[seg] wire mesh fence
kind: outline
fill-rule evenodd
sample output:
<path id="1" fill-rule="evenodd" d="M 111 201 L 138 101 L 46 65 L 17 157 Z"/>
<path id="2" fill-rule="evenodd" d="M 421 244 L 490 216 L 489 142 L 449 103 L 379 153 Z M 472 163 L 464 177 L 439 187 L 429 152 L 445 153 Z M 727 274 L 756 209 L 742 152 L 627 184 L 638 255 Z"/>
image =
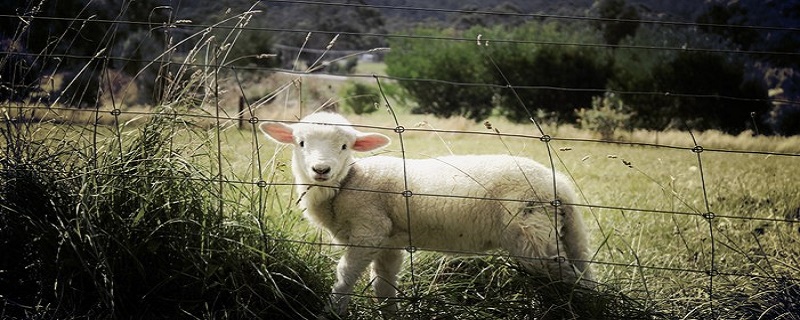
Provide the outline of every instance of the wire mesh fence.
<path id="1" fill-rule="evenodd" d="M 581 209 L 589 227 L 596 288 L 575 287 L 530 276 L 509 257 L 548 260 L 554 257 L 513 257 L 505 252 L 434 251 L 414 244 L 378 250 L 404 250 L 407 255 L 399 286 L 400 315 L 412 318 L 748 318 L 767 317 L 800 318 L 797 301 L 800 284 L 799 258 L 800 184 L 796 180 L 800 149 L 797 138 L 754 135 L 767 129 L 750 113 L 743 118 L 752 120 L 738 137 L 711 131 L 650 131 L 626 128 L 600 138 L 588 129 L 579 130 L 530 105 L 524 92 L 553 92 L 559 95 L 646 97 L 661 102 L 675 99 L 797 107 L 796 99 L 780 94 L 756 97 L 720 92 L 676 91 L 672 88 L 637 89 L 518 83 L 493 50 L 578 47 L 637 52 L 718 53 L 721 60 L 755 56 L 794 60 L 800 53 L 773 49 L 602 43 L 570 39 L 529 39 L 465 33 L 440 34 L 278 27 L 257 22 L 262 11 L 335 7 L 341 10 L 403 11 L 594 23 L 616 21 L 598 17 L 289 0 L 261 2 L 222 14 L 211 23 L 186 19 L 177 4 L 84 4 L 67 18 L 43 3 L 17 7 L 13 14 L 2 14 L 2 113 L 2 244 L 6 252 L 0 272 L 4 314 L 14 318 L 153 315 L 158 316 L 311 318 L 323 312 L 339 254 L 349 246 L 337 244 L 302 220 L 287 150 L 267 142 L 257 128 L 264 121 L 291 123 L 317 110 L 339 108 L 353 97 L 340 97 L 338 88 L 352 82 L 377 86 L 373 101 L 378 113 L 351 116 L 356 129 L 383 133 L 396 139 L 382 154 L 408 159 L 465 153 L 495 153 L 527 156 L 567 175 L 578 189 Z M 429 46 L 444 43 L 466 43 L 498 78 L 483 81 L 343 70 L 349 60 L 368 64 L 392 54 L 412 54 L 393 46 L 337 49 L 347 37 L 418 41 Z M 488 92 L 490 101 L 502 91 L 522 116 L 511 122 L 495 115 L 480 123 L 471 119 L 447 120 L 414 114 L 403 105 L 420 103 L 387 91 L 406 85 Z M 622 21 L 689 29 L 716 28 L 797 34 L 798 28 L 638 19 Z M 381 313 L 368 288 L 375 279 L 364 277 L 353 295 L 350 317 L 371 318 Z M 275 34 L 300 34 L 300 43 L 250 47 Z M 390 192 L 397 198 L 468 198 L 456 195 L 423 193 L 407 188 Z M 545 208 L 557 199 L 541 199 Z M 454 91 L 441 90 L 441 101 Z M 454 62 L 450 68 L 472 69 Z M 512 201 L 483 197 L 474 200 Z M 409 220 L 416 213 L 407 205 Z"/>

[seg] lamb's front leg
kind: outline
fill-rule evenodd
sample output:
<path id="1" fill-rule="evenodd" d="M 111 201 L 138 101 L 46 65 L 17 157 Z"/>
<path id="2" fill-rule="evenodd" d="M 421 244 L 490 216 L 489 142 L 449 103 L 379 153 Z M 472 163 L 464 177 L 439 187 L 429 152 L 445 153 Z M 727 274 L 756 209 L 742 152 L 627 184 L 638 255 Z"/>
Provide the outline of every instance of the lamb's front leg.
<path id="1" fill-rule="evenodd" d="M 380 249 L 373 247 L 348 247 L 338 263 L 336 275 L 337 279 L 332 289 L 330 310 L 329 311 L 338 315 L 344 315 L 351 298 L 353 291 L 355 285 L 369 264 L 377 255 Z"/>

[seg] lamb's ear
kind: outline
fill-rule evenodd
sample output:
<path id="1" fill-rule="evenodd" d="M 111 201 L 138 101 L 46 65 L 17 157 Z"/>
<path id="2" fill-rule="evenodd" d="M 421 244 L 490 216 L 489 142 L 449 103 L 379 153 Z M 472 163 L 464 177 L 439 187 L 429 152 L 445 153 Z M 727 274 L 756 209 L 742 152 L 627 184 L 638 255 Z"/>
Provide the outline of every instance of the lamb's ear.
<path id="1" fill-rule="evenodd" d="M 360 133 L 357 138 L 353 146 L 353 150 L 362 152 L 371 151 L 383 147 L 387 145 L 391 142 L 390 138 L 382 134 L 376 133 Z"/>
<path id="2" fill-rule="evenodd" d="M 288 125 L 282 123 L 272 122 L 266 122 L 259 125 L 260 130 L 269 138 L 277 142 L 286 144 L 290 144 L 294 143 L 293 133 L 293 129 Z"/>

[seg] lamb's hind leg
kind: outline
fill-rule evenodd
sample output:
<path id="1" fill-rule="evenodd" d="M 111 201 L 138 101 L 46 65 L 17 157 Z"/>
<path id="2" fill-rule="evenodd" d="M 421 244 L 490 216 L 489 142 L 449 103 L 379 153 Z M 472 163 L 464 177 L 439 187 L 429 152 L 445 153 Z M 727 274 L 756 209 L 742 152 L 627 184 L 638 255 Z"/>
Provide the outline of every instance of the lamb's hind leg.
<path id="1" fill-rule="evenodd" d="M 385 304 L 382 310 L 387 313 L 395 313 L 397 310 L 397 305 L 395 301 L 397 291 L 396 286 L 397 280 L 397 276 L 402 266 L 403 256 L 403 251 L 387 249 L 383 249 L 373 262 L 372 269 L 372 278 L 374 291 L 376 296 L 380 302 Z"/>

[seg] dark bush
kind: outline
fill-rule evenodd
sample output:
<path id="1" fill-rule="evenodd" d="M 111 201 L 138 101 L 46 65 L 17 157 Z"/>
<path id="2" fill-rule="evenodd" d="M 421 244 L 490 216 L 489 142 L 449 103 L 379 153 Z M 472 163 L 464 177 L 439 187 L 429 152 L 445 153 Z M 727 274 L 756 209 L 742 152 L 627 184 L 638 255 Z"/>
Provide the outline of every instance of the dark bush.
<path id="1" fill-rule="evenodd" d="M 492 78 L 484 62 L 483 56 L 475 42 L 443 41 L 432 41 L 425 39 L 398 38 L 391 41 L 392 50 L 386 57 L 387 73 L 393 77 L 408 78 L 408 82 L 402 79 L 398 82 L 410 95 L 417 105 L 413 111 L 419 113 L 429 113 L 443 117 L 460 115 L 476 121 L 482 120 L 491 114 L 494 89 L 485 86 Z M 443 35 L 456 36 L 457 32 L 452 30 L 442 31 L 427 29 L 417 31 L 420 35 L 439 36 Z"/>
<path id="2" fill-rule="evenodd" d="M 39 78 L 41 71 L 41 65 L 36 62 L 35 56 L 31 54 L 24 49 L 17 46 L 12 40 L 0 38 L 0 70 L 0 101 L 12 101 L 16 102 L 21 101 L 29 97 L 35 92 L 40 91 Z"/>
<path id="3" fill-rule="evenodd" d="M 517 88 L 515 93 L 508 89 L 499 91 L 502 111 L 510 120 L 523 121 L 529 118 L 531 110 L 540 109 L 555 112 L 562 121 L 573 122 L 575 118 L 574 109 L 590 106 L 592 102 L 592 97 L 603 95 L 607 80 L 611 76 L 612 64 L 609 54 L 602 49 L 583 47 L 541 44 L 498 44 L 492 46 L 490 52 L 499 70 L 492 70 L 495 77 L 494 83 L 503 83 L 507 80 L 511 86 L 526 86 L 531 88 Z M 577 35 L 580 31 L 564 31 L 554 25 L 530 25 L 514 31 L 515 38 L 527 40 L 532 34 L 541 39 L 558 39 L 561 43 L 585 37 Z M 585 39 L 581 42 L 596 41 Z"/>
<path id="4" fill-rule="evenodd" d="M 757 81 L 746 79 L 742 62 L 727 59 L 717 54 L 704 52 L 680 52 L 671 59 L 658 62 L 653 68 L 649 77 L 632 77 L 633 81 L 629 79 L 623 91 L 664 93 L 660 95 L 653 94 L 631 95 L 623 98 L 628 106 L 636 112 L 636 126 L 659 130 L 671 127 L 700 130 L 716 129 L 735 134 L 754 127 L 751 113 L 764 114 L 769 110 L 766 88 Z M 756 125 L 762 126 L 759 119 Z M 624 72 L 617 76 L 625 76 Z"/>
<path id="5" fill-rule="evenodd" d="M 534 110 L 541 109 L 557 113 L 560 119 L 570 121 L 575 119 L 574 109 L 591 105 L 592 96 L 602 95 L 612 70 L 610 57 L 603 49 L 547 44 L 551 42 L 599 42 L 600 36 L 584 28 L 571 29 L 551 23 L 530 23 L 513 29 L 499 28 L 476 28 L 464 32 L 424 30 L 417 30 L 421 35 L 465 38 L 502 39 L 512 38 L 521 42 L 432 41 L 428 39 L 399 39 L 392 43 L 392 51 L 386 58 L 387 72 L 393 76 L 418 80 L 400 82 L 418 104 L 415 111 L 443 116 L 462 115 L 477 121 L 489 116 L 495 108 L 513 121 L 526 121 Z M 512 91 L 507 85 L 517 87 Z"/>

